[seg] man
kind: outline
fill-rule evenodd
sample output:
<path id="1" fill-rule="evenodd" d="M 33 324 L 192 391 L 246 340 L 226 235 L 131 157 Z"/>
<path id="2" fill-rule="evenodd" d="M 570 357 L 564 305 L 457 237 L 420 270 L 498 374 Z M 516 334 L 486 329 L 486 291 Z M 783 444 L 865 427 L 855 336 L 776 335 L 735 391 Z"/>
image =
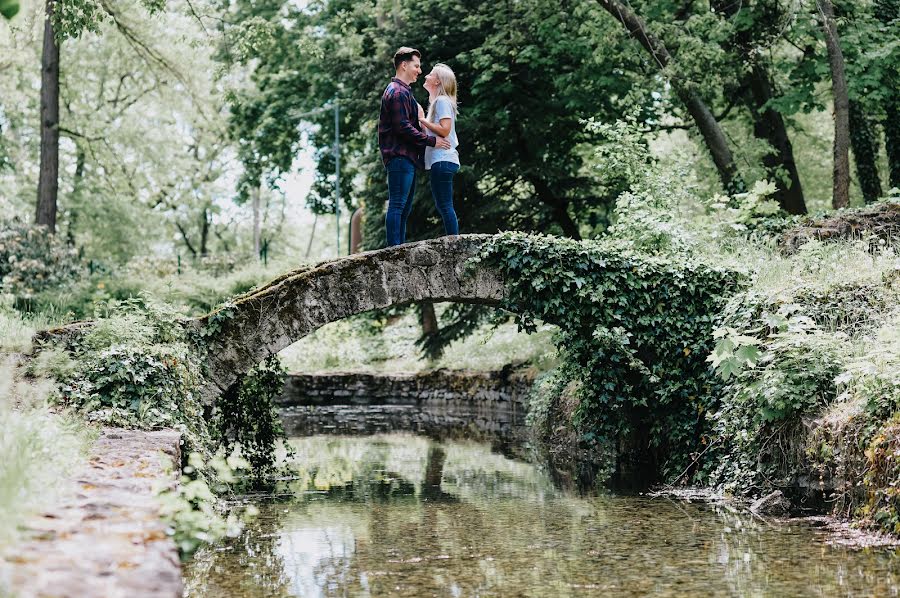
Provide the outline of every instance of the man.
<path id="1" fill-rule="evenodd" d="M 404 244 L 406 235 L 406 222 L 411 211 L 416 179 L 416 168 L 424 169 L 424 147 L 431 146 L 440 149 L 451 149 L 451 144 L 446 138 L 432 137 L 423 132 L 419 123 L 421 109 L 414 97 L 410 86 L 421 73 L 421 54 L 417 49 L 402 47 L 394 53 L 393 62 L 396 73 L 382 95 L 378 132 L 379 146 L 388 177 L 388 207 L 385 220 L 387 246 Z"/>

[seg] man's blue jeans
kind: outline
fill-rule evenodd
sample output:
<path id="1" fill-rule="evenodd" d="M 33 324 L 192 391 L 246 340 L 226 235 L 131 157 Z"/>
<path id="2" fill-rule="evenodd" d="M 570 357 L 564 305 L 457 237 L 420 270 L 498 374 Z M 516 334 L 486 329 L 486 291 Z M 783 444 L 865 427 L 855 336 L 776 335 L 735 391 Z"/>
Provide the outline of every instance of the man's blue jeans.
<path id="1" fill-rule="evenodd" d="M 436 208 L 442 219 L 446 235 L 459 235 L 459 230 L 457 217 L 453 205 L 453 176 L 459 170 L 460 166 L 452 162 L 440 161 L 433 164 L 430 171 L 430 179 L 431 189 Z"/>
<path id="2" fill-rule="evenodd" d="M 387 164 L 389 202 L 385 220 L 387 246 L 399 245 L 405 242 L 406 234 L 406 223 L 412 208 L 416 177 L 415 167 L 412 161 L 403 157 L 395 157 Z"/>

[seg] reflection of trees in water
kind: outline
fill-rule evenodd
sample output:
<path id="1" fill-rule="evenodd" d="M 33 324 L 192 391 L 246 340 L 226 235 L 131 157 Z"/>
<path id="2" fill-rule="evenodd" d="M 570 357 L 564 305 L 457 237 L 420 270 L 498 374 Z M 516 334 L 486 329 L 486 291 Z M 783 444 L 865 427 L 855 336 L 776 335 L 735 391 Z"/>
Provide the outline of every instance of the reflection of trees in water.
<path id="1" fill-rule="evenodd" d="M 292 596 L 290 589 L 290 579 L 286 574 L 284 561 L 278 550 L 284 509 L 278 504 L 262 504 L 260 508 L 260 515 L 246 525 L 243 533 L 235 538 L 227 538 L 217 545 L 204 548 L 195 555 L 190 563 L 185 566 L 185 595 L 209 597 L 218 596 L 262 596 L 271 597 Z"/>
<path id="2" fill-rule="evenodd" d="M 446 451 L 438 445 L 431 445 L 428 450 L 427 465 L 421 487 L 420 496 L 422 500 L 431 501 L 454 501 L 458 499 L 452 494 L 444 492 L 441 487 L 446 459 Z"/>
<path id="3" fill-rule="evenodd" d="M 294 482 L 305 493 L 267 509 L 242 538 L 225 542 L 223 552 L 208 551 L 186 580 L 194 596 L 377 595 L 567 595 L 729 594 L 733 595 L 886 594 L 899 582 L 896 567 L 874 555 L 858 555 L 813 544 L 810 534 L 720 508 L 642 497 L 571 497 L 554 490 L 545 473 L 527 464 L 512 462 L 472 443 L 437 443 L 403 435 L 368 439 L 306 442 L 310 461 L 306 477 Z"/>

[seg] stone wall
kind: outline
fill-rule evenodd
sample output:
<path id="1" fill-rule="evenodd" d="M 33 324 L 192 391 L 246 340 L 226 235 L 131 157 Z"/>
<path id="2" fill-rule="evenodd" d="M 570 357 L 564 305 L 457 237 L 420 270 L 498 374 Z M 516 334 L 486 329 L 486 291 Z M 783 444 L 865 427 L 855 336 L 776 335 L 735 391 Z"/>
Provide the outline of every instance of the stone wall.
<path id="1" fill-rule="evenodd" d="M 417 374 L 322 373 L 288 375 L 280 401 L 280 406 L 377 405 L 412 405 L 428 408 L 476 409 L 483 408 L 524 412 L 527 397 L 534 379 L 532 372 L 506 370 L 483 372 L 441 369 Z"/>
<path id="2" fill-rule="evenodd" d="M 153 598 L 179 598 L 182 594 L 181 568 L 176 546 L 160 516 L 160 505 L 156 495 L 157 487 L 175 486 L 180 464 L 180 433 L 174 430 L 145 431 L 105 428 L 93 446 L 83 466 L 72 471 L 70 492 L 51 508 L 27 520 L 22 528 L 22 539 L 10 552 L 0 553 L 0 596 L 6 596 L 5 585 L 11 594 L 22 598 L 41 597 L 70 598 L 106 597 Z"/>
<path id="3" fill-rule="evenodd" d="M 526 400 L 534 379 L 532 372 L 506 370 L 483 372 L 437 370 L 418 374 L 373 374 L 349 373 L 294 374 L 287 377 L 283 393 L 279 401 L 282 418 L 288 435 L 340 434 L 359 435 L 404 431 L 422 434 L 435 438 L 465 438 L 486 441 L 503 451 L 511 451 L 525 440 Z"/>

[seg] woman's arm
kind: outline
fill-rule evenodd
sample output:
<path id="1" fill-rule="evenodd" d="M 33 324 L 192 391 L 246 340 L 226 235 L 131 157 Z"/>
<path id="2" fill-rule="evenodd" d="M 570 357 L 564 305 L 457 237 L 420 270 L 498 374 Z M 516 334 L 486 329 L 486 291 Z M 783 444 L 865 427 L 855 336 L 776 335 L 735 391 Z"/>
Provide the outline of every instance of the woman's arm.
<path id="1" fill-rule="evenodd" d="M 424 119 L 420 119 L 420 124 L 424 127 L 426 127 L 440 137 L 448 137 L 451 131 L 452 121 L 451 118 L 442 118 L 439 123 L 432 123 Z"/>

